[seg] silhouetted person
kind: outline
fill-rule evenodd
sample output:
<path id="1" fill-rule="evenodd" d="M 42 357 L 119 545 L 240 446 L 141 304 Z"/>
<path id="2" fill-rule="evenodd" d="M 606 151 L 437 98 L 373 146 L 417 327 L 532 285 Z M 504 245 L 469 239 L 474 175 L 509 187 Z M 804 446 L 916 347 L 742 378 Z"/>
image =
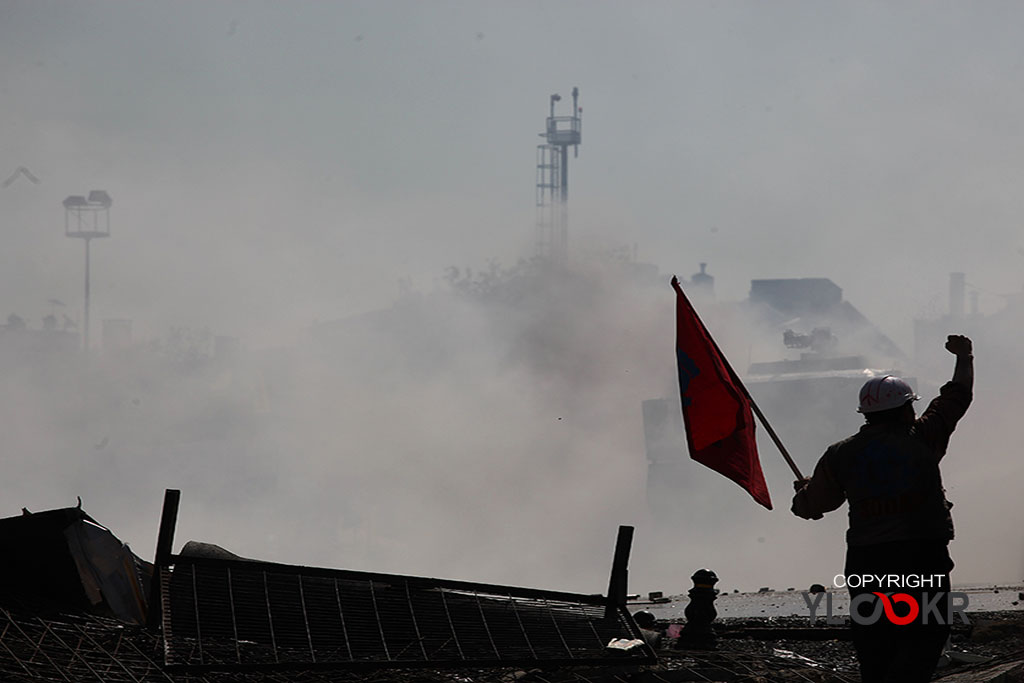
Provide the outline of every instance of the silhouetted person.
<path id="1" fill-rule="evenodd" d="M 813 476 L 796 482 L 792 511 L 802 518 L 815 519 L 849 502 L 849 520 L 845 574 L 849 586 L 851 576 L 897 575 L 902 583 L 905 577 L 936 577 L 919 588 L 896 585 L 868 585 L 849 588 L 852 599 L 864 593 L 907 593 L 917 600 L 922 612 L 913 623 L 901 626 L 891 623 L 879 608 L 880 619 L 869 626 L 851 618 L 852 635 L 864 682 L 911 683 L 929 681 L 949 634 L 948 609 L 949 573 L 953 566 L 947 544 L 953 537 L 953 526 L 940 475 L 939 462 L 946 451 L 951 433 L 972 402 L 973 380 L 972 342 L 966 336 L 950 335 L 944 347 L 957 357 L 953 376 L 918 419 L 912 403 L 920 398 L 906 382 L 892 375 L 869 380 L 860 391 L 860 410 L 867 422 L 854 436 L 829 447 L 816 465 Z M 921 623 L 927 600 L 937 601 L 942 623 Z M 876 597 L 858 613 L 867 617 L 878 607 Z"/>

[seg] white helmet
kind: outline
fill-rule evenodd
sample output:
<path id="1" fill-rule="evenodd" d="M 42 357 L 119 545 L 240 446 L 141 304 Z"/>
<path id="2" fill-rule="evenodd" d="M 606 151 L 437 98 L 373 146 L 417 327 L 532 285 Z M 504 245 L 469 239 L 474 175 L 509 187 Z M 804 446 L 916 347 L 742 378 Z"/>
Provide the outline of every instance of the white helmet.
<path id="1" fill-rule="evenodd" d="M 894 376 L 887 375 L 882 377 L 875 377 L 866 382 L 860 390 L 858 413 L 873 413 L 900 407 L 907 402 L 921 399 L 906 381 Z"/>

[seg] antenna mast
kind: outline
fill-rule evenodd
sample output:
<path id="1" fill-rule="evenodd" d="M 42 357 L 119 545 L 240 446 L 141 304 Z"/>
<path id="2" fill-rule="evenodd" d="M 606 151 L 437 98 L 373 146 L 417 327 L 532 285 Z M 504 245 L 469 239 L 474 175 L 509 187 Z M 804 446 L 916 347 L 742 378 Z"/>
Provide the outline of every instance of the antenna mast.
<path id="1" fill-rule="evenodd" d="M 569 180 L 568 147 L 574 147 L 574 156 L 578 157 L 578 147 L 581 142 L 582 110 L 578 105 L 579 89 L 575 86 L 572 91 L 573 110 L 571 116 L 555 116 L 555 104 L 563 99 L 558 93 L 550 95 L 550 112 L 546 122 L 546 131 L 540 134 L 547 142 L 537 146 L 536 204 L 537 208 L 537 256 L 548 262 L 563 265 L 568 262 L 568 216 L 567 209 Z"/>

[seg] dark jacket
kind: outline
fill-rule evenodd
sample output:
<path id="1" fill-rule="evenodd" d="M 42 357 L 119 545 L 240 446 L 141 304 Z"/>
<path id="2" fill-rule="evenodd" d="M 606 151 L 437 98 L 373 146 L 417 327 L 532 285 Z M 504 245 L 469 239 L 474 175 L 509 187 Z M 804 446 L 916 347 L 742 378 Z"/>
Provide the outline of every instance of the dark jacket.
<path id="1" fill-rule="evenodd" d="M 972 401 L 971 389 L 950 381 L 941 388 L 940 394 L 912 424 L 901 423 L 867 424 L 856 434 L 829 447 L 817 464 L 809 484 L 794 496 L 792 511 L 801 518 L 816 519 L 849 501 L 848 545 L 853 546 L 917 539 L 949 540 L 953 538 L 953 526 L 939 471 L 939 462 L 946 452 L 950 436 Z"/>

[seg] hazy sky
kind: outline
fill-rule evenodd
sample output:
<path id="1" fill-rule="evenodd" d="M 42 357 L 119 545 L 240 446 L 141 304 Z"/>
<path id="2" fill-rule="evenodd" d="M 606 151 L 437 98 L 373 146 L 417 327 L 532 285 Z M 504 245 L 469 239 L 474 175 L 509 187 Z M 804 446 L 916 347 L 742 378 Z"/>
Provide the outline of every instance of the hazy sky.
<path id="1" fill-rule="evenodd" d="M 947 272 L 965 270 L 990 310 L 1001 305 L 997 294 L 1021 290 L 1020 196 L 1014 182 L 1022 162 L 1022 59 L 1015 29 L 1024 12 L 1019 3 L 677 2 L 673 3 L 395 2 L 295 3 L 227 2 L 4 2 L 0 3 L 0 173 L 25 165 L 43 181 L 35 187 L 23 179 L 0 193 L 5 238 L 2 282 L 8 308 L 38 322 L 52 296 L 71 304 L 81 299 L 81 244 L 61 237 L 63 197 L 101 187 L 115 198 L 111 240 L 95 245 L 95 317 L 131 317 L 140 333 L 161 334 L 169 320 L 208 325 L 219 333 L 256 337 L 376 307 L 394 297 L 399 276 L 428 291 L 446 264 L 480 266 L 492 257 L 508 263 L 532 251 L 534 151 L 551 94 L 580 86 L 585 138 L 572 174 L 573 245 L 592 240 L 638 245 L 640 258 L 685 275 L 707 260 L 724 298 L 743 298 L 753 277 L 828 276 L 844 288 L 847 297 L 906 344 L 910 317 L 942 308 Z"/>
<path id="2" fill-rule="evenodd" d="M 707 261 L 722 299 L 742 300 L 753 277 L 830 277 L 858 308 L 909 351 L 912 318 L 945 313 L 949 271 L 963 271 L 987 313 L 1024 285 L 1023 193 L 1016 186 L 1024 168 L 1024 54 L 1019 47 L 1024 5 L 1017 2 L 197 2 L 0 2 L 0 177 L 24 165 L 42 181 L 35 186 L 22 177 L 0 192 L 0 317 L 17 311 L 36 328 L 56 297 L 80 318 L 83 245 L 63 236 L 63 197 L 103 188 L 113 197 L 112 236 L 93 246 L 93 339 L 103 318 L 132 318 L 137 339 L 162 336 L 171 325 L 208 326 L 215 334 L 238 335 L 250 349 L 293 343 L 313 321 L 333 320 L 391 304 L 404 277 L 421 293 L 441 287 L 444 267 L 510 263 L 533 253 L 535 153 L 551 93 L 581 89 L 584 141 L 572 166 L 570 249 L 637 244 L 639 259 L 686 277 Z M 629 400 L 660 395 L 652 386 Z"/>

